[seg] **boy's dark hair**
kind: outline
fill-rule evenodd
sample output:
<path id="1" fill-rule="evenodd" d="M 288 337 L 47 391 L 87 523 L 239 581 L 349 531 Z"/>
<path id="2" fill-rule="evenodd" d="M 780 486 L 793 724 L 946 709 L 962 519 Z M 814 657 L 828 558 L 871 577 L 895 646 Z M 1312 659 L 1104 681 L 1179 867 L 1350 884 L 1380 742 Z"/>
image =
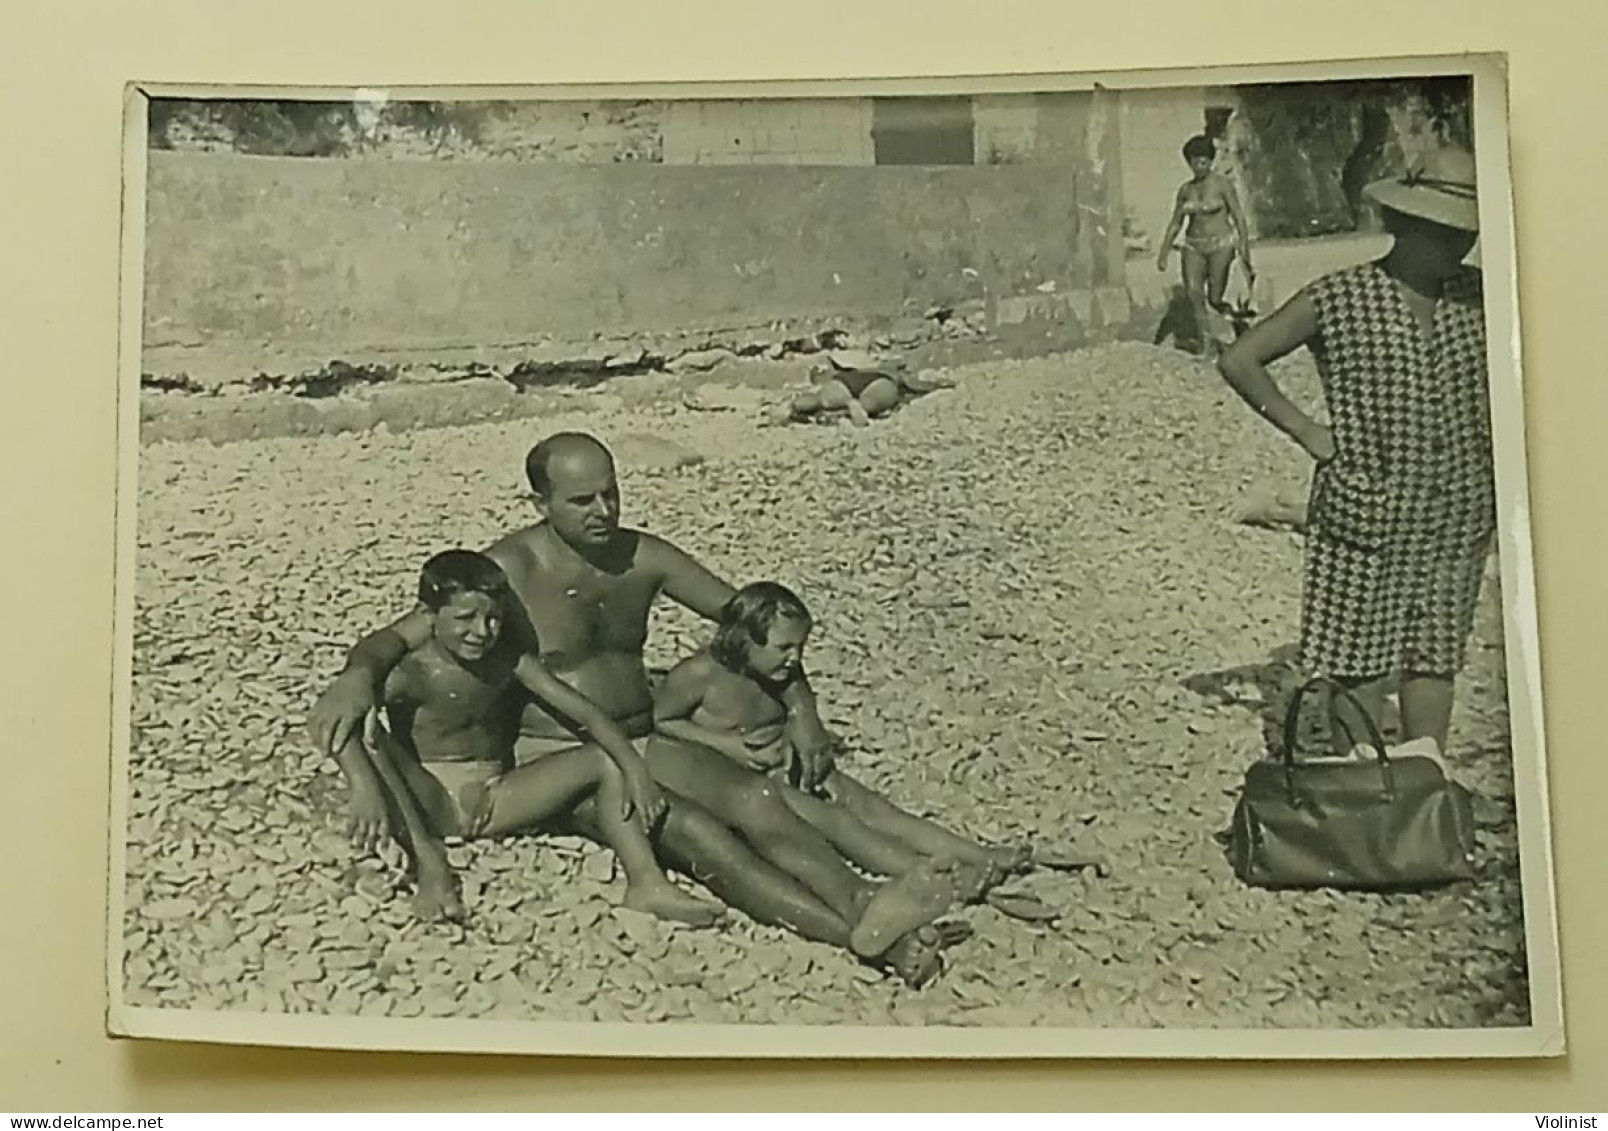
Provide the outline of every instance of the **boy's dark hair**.
<path id="1" fill-rule="evenodd" d="M 746 660 L 746 649 L 750 643 L 765 644 L 774 622 L 783 617 L 808 622 L 813 620 L 802 600 L 791 590 L 777 583 L 765 581 L 747 585 L 736 593 L 721 610 L 718 625 L 709 649 L 711 657 L 730 671 L 740 671 Z"/>
<path id="2" fill-rule="evenodd" d="M 1203 134 L 1189 138 L 1181 150 L 1185 161 L 1194 161 L 1197 157 L 1211 159 L 1216 159 L 1216 145 L 1210 138 Z"/>
<path id="3" fill-rule="evenodd" d="M 545 499 L 551 490 L 550 463 L 555 452 L 565 447 L 573 447 L 579 445 L 589 445 L 608 455 L 608 448 L 593 436 L 582 432 L 560 432 L 547 437 L 531 448 L 526 457 L 525 466 L 528 484 L 537 496 Z"/>
<path id="4" fill-rule="evenodd" d="M 418 589 L 418 600 L 433 611 L 440 609 L 457 594 L 476 593 L 488 596 L 501 603 L 509 596 L 509 585 L 505 574 L 495 561 L 476 551 L 453 549 L 436 554 L 425 563 L 421 570 Z"/>

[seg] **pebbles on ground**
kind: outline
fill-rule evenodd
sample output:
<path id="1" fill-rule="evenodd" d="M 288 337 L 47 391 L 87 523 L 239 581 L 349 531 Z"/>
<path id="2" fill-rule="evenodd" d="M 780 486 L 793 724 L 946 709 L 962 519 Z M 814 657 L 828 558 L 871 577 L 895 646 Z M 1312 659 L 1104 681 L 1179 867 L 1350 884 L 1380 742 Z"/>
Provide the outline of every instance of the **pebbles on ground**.
<path id="1" fill-rule="evenodd" d="M 384 434 L 145 447 L 141 459 L 125 991 L 133 1004 L 388 1015 L 880 1024 L 1119 1026 L 1457 1026 L 1525 1023 L 1527 990 L 1497 594 L 1488 594 L 1455 722 L 1457 772 L 1482 798 L 1480 883 L 1426 896 L 1267 894 L 1238 885 L 1214 840 L 1286 686 L 1299 597 L 1299 541 L 1234 520 L 1252 492 L 1301 493 L 1306 473 L 1298 452 L 1245 410 L 1210 370 L 1170 351 L 1126 343 L 1056 357 L 954 368 L 955 388 L 927 396 L 871 428 L 758 429 L 752 413 L 629 408 L 616 398 L 551 420 Z M 658 925 L 621 910 L 610 860 L 581 842 L 513 839 L 464 854 L 476 915 L 465 928 L 412 923 L 393 870 L 357 861 L 338 830 L 344 793 L 334 767 L 301 736 L 305 711 L 352 641 L 409 608 L 418 564 L 447 546 L 480 547 L 533 517 L 520 476 L 529 444 L 557 428 L 586 428 L 616 446 L 629 521 L 672 539 L 736 584 L 771 577 L 799 589 L 818 619 L 808 664 L 826 713 L 852 742 L 848 770 L 911 808 L 988 839 L 1028 837 L 1103 853 L 1112 873 L 1038 876 L 1029 890 L 1065 914 L 1054 923 L 1019 923 L 988 907 L 969 913 L 978 933 L 951 952 L 949 976 L 921 993 L 898 990 L 836 952 L 738 918 L 717 932 Z M 666 665 L 703 640 L 706 629 L 681 609 L 656 611 L 648 660 Z M 1317 400 L 1309 362 L 1280 368 L 1300 400 Z"/>

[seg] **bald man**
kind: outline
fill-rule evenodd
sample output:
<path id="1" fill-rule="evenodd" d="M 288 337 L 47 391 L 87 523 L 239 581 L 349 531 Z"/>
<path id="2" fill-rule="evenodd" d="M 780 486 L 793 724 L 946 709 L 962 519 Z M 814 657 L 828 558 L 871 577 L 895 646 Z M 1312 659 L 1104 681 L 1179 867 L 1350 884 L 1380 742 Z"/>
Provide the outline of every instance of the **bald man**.
<path id="1" fill-rule="evenodd" d="M 606 711 L 635 740 L 653 731 L 652 693 L 643 655 L 652 604 L 661 594 L 714 621 L 735 590 L 685 553 L 661 538 L 619 525 L 621 502 L 614 461 L 604 444 L 583 433 L 557 433 L 533 447 L 525 466 L 541 521 L 506 536 L 485 551 L 505 571 L 522 612 L 505 630 L 562 679 Z M 925 926 L 943 913 L 929 892 L 907 890 L 916 879 L 878 885 L 852 870 L 828 841 L 795 817 L 774 790 L 751 801 L 771 805 L 789 833 L 759 855 L 718 817 L 666 790 L 667 807 L 658 842 L 668 863 L 699 880 L 724 901 L 764 923 L 785 927 L 811 939 L 847 948 L 853 927 L 868 915 L 897 925 L 900 938 L 885 959 L 909 984 L 925 984 L 937 972 L 938 935 Z M 373 707 L 389 671 L 431 633 L 427 612 L 416 610 L 355 644 L 345 668 L 311 712 L 309 727 L 320 748 L 333 753 Z M 531 699 L 523 701 L 514 758 L 519 764 L 580 745 L 573 726 Z M 828 769 L 831 740 L 820 721 L 808 682 L 801 679 L 790 695 L 790 736 L 810 779 Z M 576 830 L 599 840 L 590 801 L 576 813 Z"/>

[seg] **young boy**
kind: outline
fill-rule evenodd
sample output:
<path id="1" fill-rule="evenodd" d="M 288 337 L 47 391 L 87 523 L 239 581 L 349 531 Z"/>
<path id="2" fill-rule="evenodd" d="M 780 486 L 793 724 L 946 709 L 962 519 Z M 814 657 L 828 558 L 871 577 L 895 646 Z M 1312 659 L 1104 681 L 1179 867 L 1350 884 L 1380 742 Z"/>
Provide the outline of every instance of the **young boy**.
<path id="1" fill-rule="evenodd" d="M 492 837 L 543 823 L 595 795 L 598 821 L 628 875 L 625 906 L 666 919 L 707 926 L 721 916 L 722 908 L 681 891 L 669 880 L 656 859 L 648 834 L 663 812 L 663 799 L 629 740 L 602 710 L 551 674 L 536 657 L 522 654 L 500 634 L 510 593 L 505 575 L 493 560 L 472 551 L 450 550 L 432 557 L 421 570 L 418 599 L 434 614 L 433 638 L 405 658 L 387 679 L 383 697 L 387 726 L 375 724 L 340 748 L 337 758 L 350 786 L 354 831 L 360 844 L 371 847 L 390 826 L 410 851 L 417 874 L 417 911 L 425 918 L 459 918 L 464 912 L 441 839 Z M 513 734 L 508 695 L 516 682 L 574 724 L 594 743 L 514 768 L 511 756 Z"/>
<path id="2" fill-rule="evenodd" d="M 706 747 L 755 772 L 792 780 L 791 750 L 781 733 L 787 714 L 780 697 L 802 669 L 802 656 L 813 622 L 799 597 L 781 585 L 762 581 L 740 590 L 724 609 L 712 645 L 679 663 L 667 674 L 655 697 L 655 728 L 667 738 Z M 996 883 L 1030 864 L 1031 852 L 1020 848 L 988 848 L 905 811 L 835 767 L 821 785 L 821 797 L 786 786 L 780 790 L 791 809 L 853 862 L 875 875 L 902 876 L 926 861 L 941 862 L 952 871 L 961 898 L 979 898 Z"/>

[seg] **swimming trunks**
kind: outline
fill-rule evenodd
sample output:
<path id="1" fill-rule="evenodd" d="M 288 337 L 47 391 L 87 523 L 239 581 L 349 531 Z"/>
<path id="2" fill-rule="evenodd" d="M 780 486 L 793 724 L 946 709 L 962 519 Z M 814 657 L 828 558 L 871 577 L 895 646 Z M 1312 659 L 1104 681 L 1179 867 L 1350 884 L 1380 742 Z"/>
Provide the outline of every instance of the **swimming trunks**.
<path id="1" fill-rule="evenodd" d="M 442 830 L 445 835 L 453 835 L 468 839 L 480 834 L 491 816 L 493 794 L 504 773 L 503 765 L 495 762 L 472 760 L 468 761 L 421 761 L 421 765 L 441 786 L 451 812 L 434 814 L 440 823 L 451 823 L 451 828 Z"/>
<path id="2" fill-rule="evenodd" d="M 542 757 L 575 749 L 588 744 L 589 740 L 571 735 L 535 735 L 523 733 L 516 738 L 513 756 L 515 765 L 524 766 Z M 650 709 L 626 718 L 614 720 L 616 724 L 635 745 L 652 730 L 652 715 Z M 654 685 L 654 677 L 650 673 L 650 687 Z"/>
<path id="3" fill-rule="evenodd" d="M 837 372 L 834 377 L 845 386 L 853 397 L 860 398 L 871 385 L 881 380 L 892 380 L 887 374 L 866 370 Z"/>

